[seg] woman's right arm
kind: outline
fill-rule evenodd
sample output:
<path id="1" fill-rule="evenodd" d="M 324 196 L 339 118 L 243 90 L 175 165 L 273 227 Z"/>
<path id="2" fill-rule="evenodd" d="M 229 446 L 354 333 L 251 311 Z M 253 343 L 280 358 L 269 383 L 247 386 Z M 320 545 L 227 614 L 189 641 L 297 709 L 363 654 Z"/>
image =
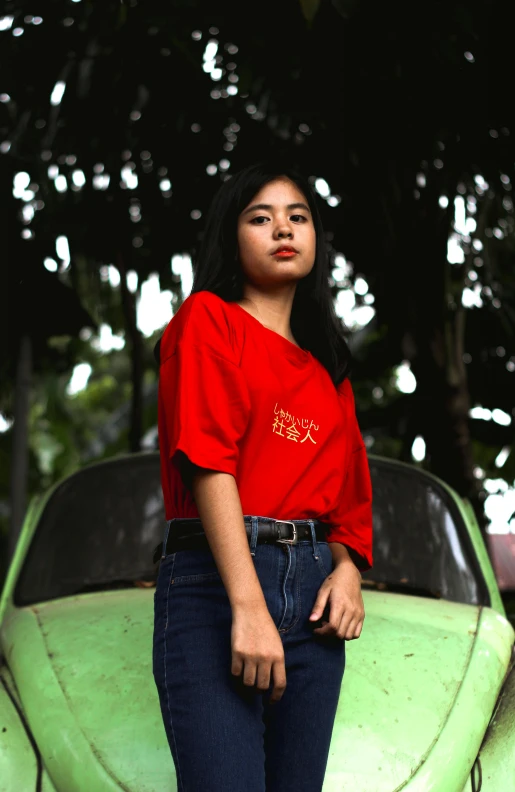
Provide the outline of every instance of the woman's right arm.
<path id="1" fill-rule="evenodd" d="M 272 677 L 274 684 L 270 701 L 280 700 L 286 685 L 286 676 L 282 641 L 268 609 L 250 551 L 237 484 L 231 474 L 194 466 L 191 481 L 191 488 L 204 530 L 231 604 L 233 620 L 231 637 L 232 655 L 232 673 L 236 676 L 243 674 L 243 684 L 255 685 L 262 691 L 268 690 Z"/>

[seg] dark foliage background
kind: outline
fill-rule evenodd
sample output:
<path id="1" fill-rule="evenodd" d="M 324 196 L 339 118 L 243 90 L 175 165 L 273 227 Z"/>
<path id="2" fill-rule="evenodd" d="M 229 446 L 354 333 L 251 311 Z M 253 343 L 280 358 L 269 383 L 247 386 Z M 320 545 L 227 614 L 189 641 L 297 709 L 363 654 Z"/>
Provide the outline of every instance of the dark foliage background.
<path id="1" fill-rule="evenodd" d="M 160 332 L 142 333 L 137 312 L 143 285 L 155 272 L 175 311 L 184 297 L 185 276 L 171 266 L 172 256 L 194 255 L 202 233 L 202 216 L 222 178 L 273 149 L 300 167 L 318 185 L 329 250 L 334 260 L 332 287 L 342 305 L 374 308 L 350 318 L 358 416 L 370 450 L 430 468 L 471 501 L 484 530 L 489 521 L 483 507 L 487 495 L 513 487 L 515 468 L 513 449 L 515 390 L 515 291 L 513 193 L 515 153 L 511 95 L 512 48 L 505 1 L 384 3 L 373 0 L 264 0 L 257 7 L 200 1 L 140 2 L 49 0 L 39 9 L 24 0 L 3 1 L 0 59 L 0 178 L 4 272 L 0 407 L 6 422 L 0 437 L 0 495 L 5 567 L 9 524 L 13 548 L 28 496 L 87 462 L 154 442 L 156 374 L 151 349 Z M 72 396 L 66 390 L 74 365 L 90 364 L 88 386 Z M 124 349 L 105 351 L 98 339 L 103 325 L 125 339 Z M 408 365 L 416 380 L 416 389 L 399 388 L 398 367 Z M 413 460 L 414 439 L 425 440 L 425 457 Z M 56 254 L 56 238 L 68 240 L 70 257 Z"/>

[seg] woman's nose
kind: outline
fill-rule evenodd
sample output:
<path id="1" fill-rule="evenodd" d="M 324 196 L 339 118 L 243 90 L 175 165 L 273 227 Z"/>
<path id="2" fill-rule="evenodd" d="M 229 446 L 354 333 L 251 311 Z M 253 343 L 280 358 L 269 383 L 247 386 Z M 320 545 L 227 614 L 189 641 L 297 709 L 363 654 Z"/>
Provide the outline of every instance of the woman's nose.
<path id="1" fill-rule="evenodd" d="M 276 237 L 281 239 L 282 238 L 290 238 L 294 235 L 293 234 L 290 228 L 286 227 L 281 227 L 276 230 Z"/>

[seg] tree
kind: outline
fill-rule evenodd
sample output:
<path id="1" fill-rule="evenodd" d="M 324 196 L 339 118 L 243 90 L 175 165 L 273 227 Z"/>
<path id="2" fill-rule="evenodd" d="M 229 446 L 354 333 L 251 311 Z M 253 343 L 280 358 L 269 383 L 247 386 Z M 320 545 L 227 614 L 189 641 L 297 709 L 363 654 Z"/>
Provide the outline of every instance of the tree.
<path id="1" fill-rule="evenodd" d="M 273 148 L 311 174 L 325 179 L 323 212 L 332 254 L 343 251 L 354 266 L 347 282 L 335 268 L 334 295 L 361 276 L 374 296 L 376 315 L 364 333 L 355 338 L 357 393 L 362 425 L 375 440 L 374 450 L 410 459 L 414 436 L 423 435 L 429 453 L 424 464 L 473 500 L 478 516 L 482 518 L 477 468 L 492 476 L 500 449 L 512 444 L 512 423 L 485 435 L 483 422 L 468 417 L 471 403 L 511 411 L 514 401 L 513 350 L 513 207 L 510 196 L 514 154 L 508 105 L 504 100 L 509 52 L 502 3 L 447 3 L 406 9 L 405 5 L 347 1 L 263 3 L 249 26 L 246 9 L 205 2 L 131 5 L 82 3 L 72 10 L 56 0 L 47 4 L 43 25 L 22 21 L 29 10 L 24 0 L 11 3 L 13 24 L 24 26 L 25 34 L 13 38 L 8 58 L 4 126 L 10 155 L 24 160 L 44 202 L 28 225 L 50 247 L 59 233 L 70 240 L 71 262 L 55 276 L 69 281 L 94 319 L 125 328 L 132 352 L 132 448 L 137 449 L 141 432 L 142 346 L 126 276 L 133 269 L 141 280 L 157 270 L 162 284 L 180 300 L 180 285 L 169 269 L 173 252 L 196 251 L 201 217 L 222 177 Z M 419 384 L 413 394 L 400 394 L 391 384 L 392 373 L 402 360 L 408 360 Z M 100 272 L 111 263 L 121 272 L 122 301 L 103 283 Z M 455 198 L 466 197 L 466 220 L 478 223 L 473 232 L 455 230 Z M 464 261 L 449 262 L 448 247 L 454 233 Z M 500 472 L 513 479 L 513 453 Z M 45 65 L 35 72 L 26 59 L 29 46 L 34 61 Z M 468 307 L 472 293 L 479 307 Z"/>

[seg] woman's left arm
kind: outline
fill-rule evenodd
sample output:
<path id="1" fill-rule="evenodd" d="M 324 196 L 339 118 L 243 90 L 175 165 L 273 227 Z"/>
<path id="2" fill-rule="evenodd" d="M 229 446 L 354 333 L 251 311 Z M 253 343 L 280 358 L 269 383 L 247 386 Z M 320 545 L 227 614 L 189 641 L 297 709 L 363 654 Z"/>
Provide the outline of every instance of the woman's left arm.
<path id="1" fill-rule="evenodd" d="M 341 392 L 347 403 L 350 451 L 343 484 L 338 503 L 331 516 L 332 527 L 326 535 L 333 559 L 333 570 L 320 587 L 310 618 L 313 622 L 327 614 L 327 620 L 321 626 L 314 629 L 315 634 L 332 635 L 349 640 L 360 637 L 365 614 L 361 590 L 361 572 L 372 567 L 372 487 L 366 450 L 356 418 L 354 396 L 348 378 L 343 385 Z"/>

